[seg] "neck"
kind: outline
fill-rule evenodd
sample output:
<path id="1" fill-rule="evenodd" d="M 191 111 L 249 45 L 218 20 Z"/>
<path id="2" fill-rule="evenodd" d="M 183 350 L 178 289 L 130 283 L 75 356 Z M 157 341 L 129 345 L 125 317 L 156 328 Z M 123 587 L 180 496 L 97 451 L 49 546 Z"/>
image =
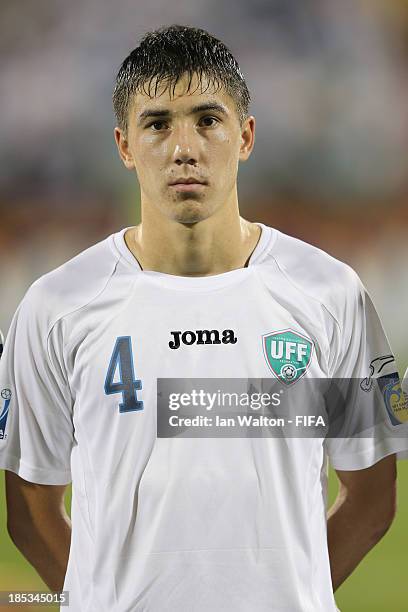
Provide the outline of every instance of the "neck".
<path id="1" fill-rule="evenodd" d="M 220 210 L 207 219 L 193 224 L 184 224 L 165 218 L 158 219 L 157 215 L 142 215 L 142 223 L 126 232 L 125 239 L 128 247 L 144 270 L 152 270 L 180 276 L 206 276 L 218 274 L 240 268 L 245 266 L 259 239 L 261 231 L 258 225 L 251 223 L 240 217 L 236 206 L 235 211 Z"/>

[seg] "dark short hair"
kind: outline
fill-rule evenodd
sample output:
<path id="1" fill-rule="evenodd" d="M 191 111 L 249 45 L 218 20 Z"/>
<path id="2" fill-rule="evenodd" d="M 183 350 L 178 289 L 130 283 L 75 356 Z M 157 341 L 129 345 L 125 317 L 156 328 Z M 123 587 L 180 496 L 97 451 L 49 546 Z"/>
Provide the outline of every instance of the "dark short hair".
<path id="1" fill-rule="evenodd" d="M 203 94 L 202 83 L 204 75 L 208 83 L 206 91 L 211 84 L 217 92 L 221 88 L 234 99 L 241 125 L 247 116 L 250 99 L 250 94 L 239 66 L 237 62 L 225 44 L 204 30 L 188 26 L 174 24 L 146 33 L 141 40 L 139 46 L 134 49 L 123 62 L 116 77 L 116 83 L 113 95 L 113 106 L 119 127 L 126 132 L 129 108 L 133 95 L 137 92 L 142 92 L 151 97 L 156 96 L 159 85 L 164 81 L 173 93 L 178 80 L 185 73 L 189 75 L 188 92 L 194 74 L 198 75 L 198 86 Z M 150 95 L 153 80 L 155 82 L 154 95 Z"/>

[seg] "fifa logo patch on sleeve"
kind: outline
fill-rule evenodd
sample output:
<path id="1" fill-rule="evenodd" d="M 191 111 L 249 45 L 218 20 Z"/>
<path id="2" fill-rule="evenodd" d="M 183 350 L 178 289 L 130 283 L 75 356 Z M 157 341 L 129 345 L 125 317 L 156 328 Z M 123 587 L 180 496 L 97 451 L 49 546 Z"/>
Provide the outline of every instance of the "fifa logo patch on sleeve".
<path id="1" fill-rule="evenodd" d="M 408 422 L 408 395 L 403 391 L 398 374 L 395 374 L 388 377 L 382 377 L 386 384 L 380 385 L 383 381 L 379 378 L 380 387 L 382 387 L 382 391 L 387 411 L 392 425 L 396 426 Z"/>
<path id="2" fill-rule="evenodd" d="M 0 394 L 1 398 L 0 409 L 0 440 L 4 440 L 7 438 L 6 427 L 7 420 L 9 411 L 9 407 L 11 399 L 11 394 L 12 396 L 11 390 L 6 388 L 2 390 Z"/>
<path id="3" fill-rule="evenodd" d="M 376 358 L 372 360 L 369 367 L 370 371 L 369 376 L 360 382 L 360 387 L 363 391 L 368 392 L 372 390 L 375 378 L 378 378 L 385 368 L 391 364 L 394 366 L 395 358 L 391 353 L 390 355 L 381 356 Z M 392 374 L 394 375 L 394 371 Z"/>
<path id="4" fill-rule="evenodd" d="M 311 362 L 314 343 L 308 338 L 290 329 L 278 331 L 263 335 L 262 338 L 263 350 L 266 361 L 270 369 L 279 380 L 288 385 L 295 383 L 301 377 L 305 374 Z"/>

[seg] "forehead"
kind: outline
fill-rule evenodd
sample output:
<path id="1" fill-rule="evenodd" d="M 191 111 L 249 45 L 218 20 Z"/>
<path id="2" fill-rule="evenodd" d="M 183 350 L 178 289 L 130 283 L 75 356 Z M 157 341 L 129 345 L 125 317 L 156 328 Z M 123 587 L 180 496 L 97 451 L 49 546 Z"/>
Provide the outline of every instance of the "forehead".
<path id="1" fill-rule="evenodd" d="M 156 95 L 155 94 L 156 81 L 154 79 L 150 84 L 146 83 L 144 87 L 148 93 L 138 91 L 134 96 L 130 107 L 131 115 L 137 119 L 141 114 L 148 109 L 155 110 L 167 109 L 174 113 L 181 113 L 195 106 L 203 104 L 208 102 L 217 103 L 225 108 L 228 113 L 232 113 L 235 109 L 235 105 L 234 101 L 224 88 L 216 86 L 204 74 L 200 80 L 198 76 L 195 72 L 191 78 L 191 83 L 189 77 L 186 73 L 178 80 L 176 84 L 170 87 L 168 82 L 163 82 L 158 85 Z"/>

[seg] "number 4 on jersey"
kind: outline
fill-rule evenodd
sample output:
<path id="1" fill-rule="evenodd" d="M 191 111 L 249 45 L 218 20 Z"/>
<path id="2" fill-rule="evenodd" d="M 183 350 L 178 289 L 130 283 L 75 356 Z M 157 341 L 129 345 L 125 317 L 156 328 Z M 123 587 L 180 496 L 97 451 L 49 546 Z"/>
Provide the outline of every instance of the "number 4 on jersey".
<path id="1" fill-rule="evenodd" d="M 135 379 L 131 340 L 130 336 L 122 336 L 117 338 L 112 354 L 105 381 L 105 394 L 111 394 L 122 393 L 122 403 L 119 404 L 119 413 L 141 410 L 143 409 L 143 401 L 138 400 L 136 391 L 142 389 L 142 381 L 139 379 Z M 119 370 L 119 380 L 114 382 L 116 371 Z"/>

